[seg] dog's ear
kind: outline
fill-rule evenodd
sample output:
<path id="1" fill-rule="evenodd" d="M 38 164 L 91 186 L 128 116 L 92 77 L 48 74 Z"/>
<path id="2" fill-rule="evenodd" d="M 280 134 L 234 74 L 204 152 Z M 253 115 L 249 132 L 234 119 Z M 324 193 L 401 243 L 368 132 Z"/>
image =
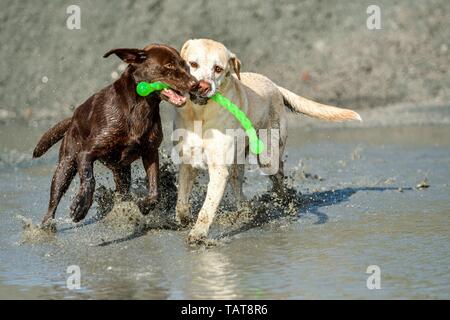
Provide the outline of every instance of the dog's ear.
<path id="1" fill-rule="evenodd" d="M 133 63 L 138 64 L 144 62 L 148 57 L 148 52 L 144 50 L 138 49 L 123 48 L 119 48 L 117 49 L 113 49 L 106 53 L 103 57 L 106 58 L 110 56 L 111 54 L 115 54 L 122 60 L 127 63 Z"/>
<path id="2" fill-rule="evenodd" d="M 180 52 L 180 56 L 184 59 L 186 58 L 185 55 L 188 48 L 190 44 L 191 40 L 187 40 L 189 41 L 186 41 L 182 47 Z"/>
<path id="3" fill-rule="evenodd" d="M 230 64 L 237 76 L 239 80 L 241 80 L 240 75 L 241 65 L 241 61 L 237 58 L 235 54 L 230 52 L 230 56 L 229 61 Z"/>

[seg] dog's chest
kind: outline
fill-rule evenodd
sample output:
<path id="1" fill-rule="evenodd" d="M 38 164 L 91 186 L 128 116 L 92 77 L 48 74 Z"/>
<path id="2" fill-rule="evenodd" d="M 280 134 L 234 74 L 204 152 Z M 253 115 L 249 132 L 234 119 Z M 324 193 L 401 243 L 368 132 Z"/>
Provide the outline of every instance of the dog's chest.
<path id="1" fill-rule="evenodd" d="M 132 113 L 128 119 L 126 129 L 126 139 L 122 140 L 120 151 L 120 159 L 121 163 L 132 162 L 142 155 L 143 152 L 148 152 L 152 149 L 158 148 L 162 140 L 162 128 L 158 110 L 150 110 L 149 107 L 144 105 L 145 106 L 136 106 L 136 110 Z"/>
<path id="2" fill-rule="evenodd" d="M 134 106 L 127 122 L 128 126 L 127 131 L 128 129 L 127 135 L 129 139 L 129 144 L 146 144 L 150 143 L 159 145 L 161 139 L 160 135 L 162 134 L 161 121 L 159 113 L 159 105 L 157 104 L 148 105 L 147 103 L 141 103 Z"/>
<path id="3" fill-rule="evenodd" d="M 246 147 L 237 149 L 235 147 L 235 137 L 219 130 L 210 128 L 203 131 L 198 127 L 191 129 L 182 129 L 177 133 L 181 133 L 181 137 L 176 134 L 172 136 L 175 146 L 175 150 L 181 163 L 186 163 L 198 169 L 206 169 L 210 164 L 223 165 L 232 165 L 235 157 L 235 151 L 244 151 Z"/>

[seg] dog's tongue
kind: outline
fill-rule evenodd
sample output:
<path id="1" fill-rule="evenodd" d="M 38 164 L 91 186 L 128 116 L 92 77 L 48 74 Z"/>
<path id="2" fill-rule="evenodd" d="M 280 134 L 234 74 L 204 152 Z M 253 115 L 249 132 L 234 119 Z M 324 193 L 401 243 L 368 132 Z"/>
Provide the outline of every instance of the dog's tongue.
<path id="1" fill-rule="evenodd" d="M 174 91 L 170 89 L 164 89 L 163 91 L 162 89 L 162 94 L 164 94 L 172 104 L 179 105 L 183 105 L 186 101 L 186 97 L 182 96 L 178 94 Z"/>

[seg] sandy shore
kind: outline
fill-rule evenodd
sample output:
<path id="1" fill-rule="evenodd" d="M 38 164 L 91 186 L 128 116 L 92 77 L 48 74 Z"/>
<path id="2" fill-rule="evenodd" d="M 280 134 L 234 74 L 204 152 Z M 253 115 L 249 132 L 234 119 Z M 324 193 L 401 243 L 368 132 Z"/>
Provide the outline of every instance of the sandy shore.
<path id="1" fill-rule="evenodd" d="M 40 2 L 38 11 L 34 2 L 24 1 L 1 2 L 0 7 L 0 18 L 2 22 L 0 54 L 0 119 L 11 117 L 30 119 L 57 118 L 65 114 L 115 78 L 120 71 L 120 60 L 115 58 L 103 59 L 103 54 L 110 49 L 120 47 L 142 47 L 152 42 L 168 43 L 179 49 L 187 39 L 202 37 L 215 39 L 226 44 L 242 61 L 242 70 L 262 73 L 277 83 L 302 95 L 322 102 L 357 109 L 403 103 L 445 102 L 450 100 L 450 80 L 448 63 L 450 54 L 449 31 L 450 12 L 447 0 L 416 1 L 404 0 L 379 0 L 382 23 L 382 30 L 368 30 L 366 23 L 368 2 L 364 1 L 319 1 L 313 0 L 274 2 L 251 0 L 244 3 L 240 0 L 210 1 L 193 0 L 181 8 L 178 0 L 95 1 L 79 0 L 78 4 L 81 10 L 81 30 L 68 30 L 66 26 L 66 4 L 53 1 Z"/>

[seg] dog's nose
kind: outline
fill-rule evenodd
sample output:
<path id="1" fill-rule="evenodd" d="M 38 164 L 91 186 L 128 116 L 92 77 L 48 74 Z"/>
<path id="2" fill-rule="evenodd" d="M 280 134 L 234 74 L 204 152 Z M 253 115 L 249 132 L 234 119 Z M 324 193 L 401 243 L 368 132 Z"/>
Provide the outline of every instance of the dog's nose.
<path id="1" fill-rule="evenodd" d="M 192 80 L 188 82 L 189 91 L 193 92 L 191 91 L 197 91 L 198 89 L 199 83 L 197 81 L 193 80 Z"/>
<path id="2" fill-rule="evenodd" d="M 211 84 L 208 82 L 204 80 L 200 80 L 198 84 L 198 93 L 203 96 L 206 96 L 211 90 Z"/>

